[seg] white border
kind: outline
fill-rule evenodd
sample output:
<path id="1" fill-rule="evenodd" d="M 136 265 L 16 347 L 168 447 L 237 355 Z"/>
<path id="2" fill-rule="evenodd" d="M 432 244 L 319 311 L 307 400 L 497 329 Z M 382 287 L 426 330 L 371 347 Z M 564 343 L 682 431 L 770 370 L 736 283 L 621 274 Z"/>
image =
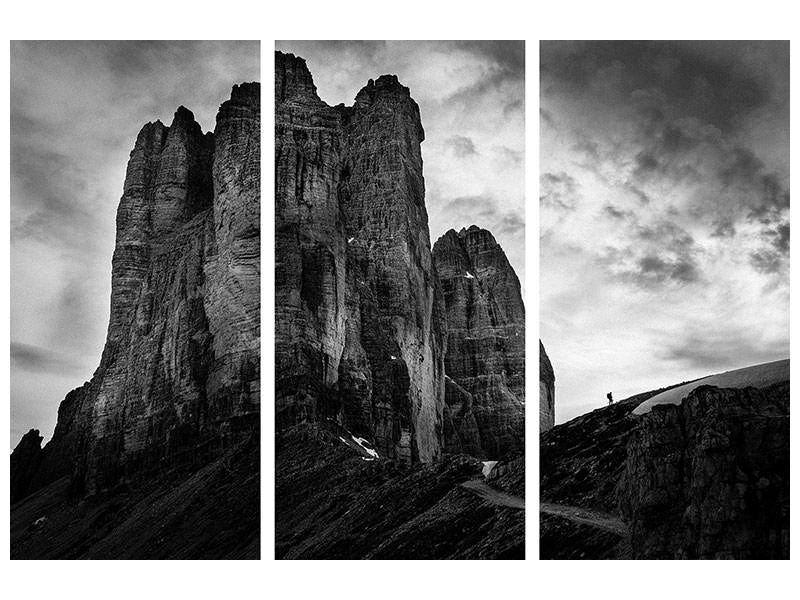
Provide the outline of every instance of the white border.
<path id="1" fill-rule="evenodd" d="M 538 39 L 792 39 L 798 20 L 790 2 L 708 2 L 677 0 L 668 3 L 624 2 L 567 2 L 547 4 L 497 1 L 440 3 L 405 0 L 396 4 L 360 1 L 284 3 L 278 6 L 265 2 L 187 2 L 180 4 L 144 0 L 134 3 L 41 1 L 4 7 L 2 21 L 7 34 L 1 57 L 4 81 L 9 82 L 9 39 L 260 39 L 262 52 L 263 115 L 262 142 L 262 243 L 264 268 L 262 282 L 262 561 L 220 561 L 213 565 L 182 561 L 116 562 L 8 562 L 8 527 L 0 527 L 3 563 L 0 584 L 9 598 L 32 594 L 47 598 L 232 598 L 259 595 L 293 598 L 467 598 L 498 598 L 541 595 L 562 598 L 696 598 L 747 598 L 798 593 L 788 562 L 638 562 L 537 562 L 538 522 L 535 512 L 527 517 L 528 561 L 492 561 L 479 565 L 450 561 L 432 561 L 395 565 L 383 560 L 362 564 L 328 561 L 271 561 L 274 538 L 273 407 L 272 387 L 274 282 L 272 277 L 274 217 L 271 200 L 274 180 L 273 137 L 272 51 L 274 39 L 527 39 L 526 121 L 527 159 L 526 191 L 528 196 L 526 265 L 528 297 L 528 385 L 532 387 L 538 353 L 538 218 L 535 201 L 538 196 Z M 538 420 L 535 412 L 527 418 L 527 496 L 533 506 L 538 495 Z M 9 191 L 9 118 L 2 129 L 0 184 Z M 9 363 L 6 359 L 0 368 L 4 401 L 2 436 L 8 449 Z M 3 293 L 0 332 L 7 342 L 9 333 L 9 295 Z M 2 463 L 2 510 L 8 515 L 8 461 Z M 9 282 L 9 236 L 1 242 L 3 281 Z M 797 443 L 793 436 L 791 465 L 798 465 Z M 792 113 L 796 115 L 797 88 L 792 82 Z M 9 115 L 8 92 L 1 95 L 4 114 Z M 8 203 L 2 214 L 3 228 L 8 232 Z M 798 150 L 792 135 L 792 168 Z M 792 513 L 799 514 L 793 493 Z M 792 48 L 792 64 L 796 64 L 796 48 Z M 529 398 L 539 392 L 527 387 Z M 792 339 L 797 325 L 792 318 Z"/>

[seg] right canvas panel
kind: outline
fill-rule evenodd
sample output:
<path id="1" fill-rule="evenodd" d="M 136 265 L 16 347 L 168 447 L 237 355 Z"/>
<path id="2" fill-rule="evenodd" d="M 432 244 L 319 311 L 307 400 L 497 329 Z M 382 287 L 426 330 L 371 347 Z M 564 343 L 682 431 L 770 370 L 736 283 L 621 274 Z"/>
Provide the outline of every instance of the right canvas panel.
<path id="1" fill-rule="evenodd" d="M 601 41 L 543 41 L 540 46 L 540 556 L 544 559 L 789 559 L 789 43 L 780 41 Z"/>

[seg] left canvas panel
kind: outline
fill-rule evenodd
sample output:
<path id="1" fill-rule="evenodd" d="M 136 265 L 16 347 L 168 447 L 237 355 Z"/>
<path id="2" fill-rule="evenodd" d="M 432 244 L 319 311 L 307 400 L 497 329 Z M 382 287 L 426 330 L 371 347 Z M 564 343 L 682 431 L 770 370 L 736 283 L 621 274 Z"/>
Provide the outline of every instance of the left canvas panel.
<path id="1" fill-rule="evenodd" d="M 254 559 L 259 557 L 260 267 L 260 48 L 256 41 L 11 42 L 11 416 L 11 558 L 179 559 L 204 558 Z"/>

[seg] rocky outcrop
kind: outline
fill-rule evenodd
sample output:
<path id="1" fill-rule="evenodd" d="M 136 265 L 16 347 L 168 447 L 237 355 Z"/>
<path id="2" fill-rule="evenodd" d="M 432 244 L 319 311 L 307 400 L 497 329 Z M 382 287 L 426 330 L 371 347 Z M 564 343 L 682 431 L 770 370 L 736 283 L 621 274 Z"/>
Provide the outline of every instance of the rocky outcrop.
<path id="1" fill-rule="evenodd" d="M 54 436 L 42 451 L 41 464 L 30 477 L 29 492 L 68 474 L 75 494 L 92 495 L 125 483 L 144 480 L 178 464 L 201 467 L 233 445 L 258 433 L 259 395 L 259 312 L 260 94 L 257 82 L 235 86 L 230 99 L 221 106 L 214 133 L 203 133 L 190 110 L 179 107 L 169 128 L 159 121 L 143 126 L 131 153 L 117 216 L 117 236 L 112 265 L 111 310 L 107 338 L 100 363 L 91 380 L 68 395 L 61 405 Z"/>
<path id="2" fill-rule="evenodd" d="M 540 394 L 539 398 L 540 402 L 540 433 L 548 430 L 554 426 L 555 414 L 555 377 L 552 365 L 540 339 L 539 356 L 539 388 Z"/>
<path id="3" fill-rule="evenodd" d="M 490 232 L 473 225 L 467 229 L 447 231 L 434 245 L 433 256 L 444 298 L 447 326 L 447 349 L 445 357 L 445 402 L 444 425 L 445 450 L 450 453 L 466 453 L 480 458 L 497 459 L 509 453 L 522 451 L 524 447 L 524 396 L 525 316 L 519 281 L 505 254 Z"/>
<path id="4" fill-rule="evenodd" d="M 541 462 L 541 558 L 788 558 L 788 421 L 789 381 L 762 388 L 722 389 L 706 385 L 695 389 L 678 404 L 659 404 L 640 416 L 633 411 L 651 398 L 692 382 L 644 393 L 591 412 L 544 432 L 540 438 Z M 614 518 L 623 524 L 624 534 L 604 526 Z M 569 517 L 586 513 L 597 518 Z"/>
<path id="5" fill-rule="evenodd" d="M 304 60 L 278 51 L 275 56 L 276 266 L 276 420 L 278 431 L 301 423 L 334 420 L 355 434 L 370 440 L 381 456 L 412 462 L 434 460 L 440 455 L 444 388 L 444 323 L 441 297 L 431 257 L 420 149 L 424 136 L 417 105 L 395 76 L 385 75 L 369 83 L 356 96 L 354 105 L 330 107 L 320 100 Z"/>
<path id="6" fill-rule="evenodd" d="M 303 424 L 279 432 L 276 441 L 275 523 L 276 559 L 523 559 L 525 550 L 525 511 L 517 507 L 504 505 L 471 490 L 470 484 L 484 481 L 481 472 L 483 466 L 479 460 L 464 455 L 448 456 L 434 463 L 409 465 L 373 457 L 351 442 L 350 434 L 332 422 Z M 524 494 L 524 465 L 518 460 L 499 481 L 485 483 L 500 496 Z"/>
<path id="7" fill-rule="evenodd" d="M 25 434 L 12 452 L 10 470 L 11 474 L 10 491 L 12 504 L 27 495 L 32 479 L 39 467 L 42 455 L 41 443 L 43 439 L 38 430 L 32 429 Z"/>
<path id="8" fill-rule="evenodd" d="M 618 489 L 621 513 L 629 523 L 633 557 L 647 559 L 670 558 L 706 559 L 766 559 L 789 558 L 789 382 L 761 390 L 754 388 L 730 389 L 702 386 L 692 391 L 680 405 L 656 405 L 638 424 L 628 444 L 624 471 Z"/>

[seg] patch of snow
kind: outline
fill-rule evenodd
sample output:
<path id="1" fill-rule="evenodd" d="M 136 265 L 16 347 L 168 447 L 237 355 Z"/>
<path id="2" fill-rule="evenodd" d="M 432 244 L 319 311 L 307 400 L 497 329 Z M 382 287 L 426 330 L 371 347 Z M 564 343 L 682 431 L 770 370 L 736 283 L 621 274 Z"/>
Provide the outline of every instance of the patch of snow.
<path id="1" fill-rule="evenodd" d="M 350 237 L 347 242 L 348 242 L 348 244 L 352 243 L 353 242 L 355 238 L 354 237 Z"/>
<path id="2" fill-rule="evenodd" d="M 361 457 L 360 456 L 361 460 L 369 462 L 373 461 L 376 459 L 373 457 Z"/>
<path id="3" fill-rule="evenodd" d="M 390 355 L 391 360 L 396 360 L 396 356 L 392 355 Z"/>
<path id="4" fill-rule="evenodd" d="M 352 439 L 366 452 L 373 458 L 379 458 L 378 452 L 371 448 L 371 444 L 367 440 L 363 438 L 359 438 L 351 434 Z"/>
<path id="5" fill-rule="evenodd" d="M 789 359 L 786 359 L 743 368 L 709 376 L 660 393 L 641 403 L 632 412 L 633 416 L 649 413 L 653 406 L 664 404 L 681 404 L 691 391 L 703 385 L 710 385 L 722 388 L 738 388 L 753 387 L 760 388 L 790 380 L 790 363 Z"/>
<path id="6" fill-rule="evenodd" d="M 470 273 L 471 272 L 466 272 L 466 274 L 464 276 L 465 278 L 470 279 L 475 279 L 475 276 Z"/>
<path id="7" fill-rule="evenodd" d="M 488 477 L 491 471 L 497 463 L 499 461 L 482 461 L 483 465 L 482 473 L 484 477 Z"/>

